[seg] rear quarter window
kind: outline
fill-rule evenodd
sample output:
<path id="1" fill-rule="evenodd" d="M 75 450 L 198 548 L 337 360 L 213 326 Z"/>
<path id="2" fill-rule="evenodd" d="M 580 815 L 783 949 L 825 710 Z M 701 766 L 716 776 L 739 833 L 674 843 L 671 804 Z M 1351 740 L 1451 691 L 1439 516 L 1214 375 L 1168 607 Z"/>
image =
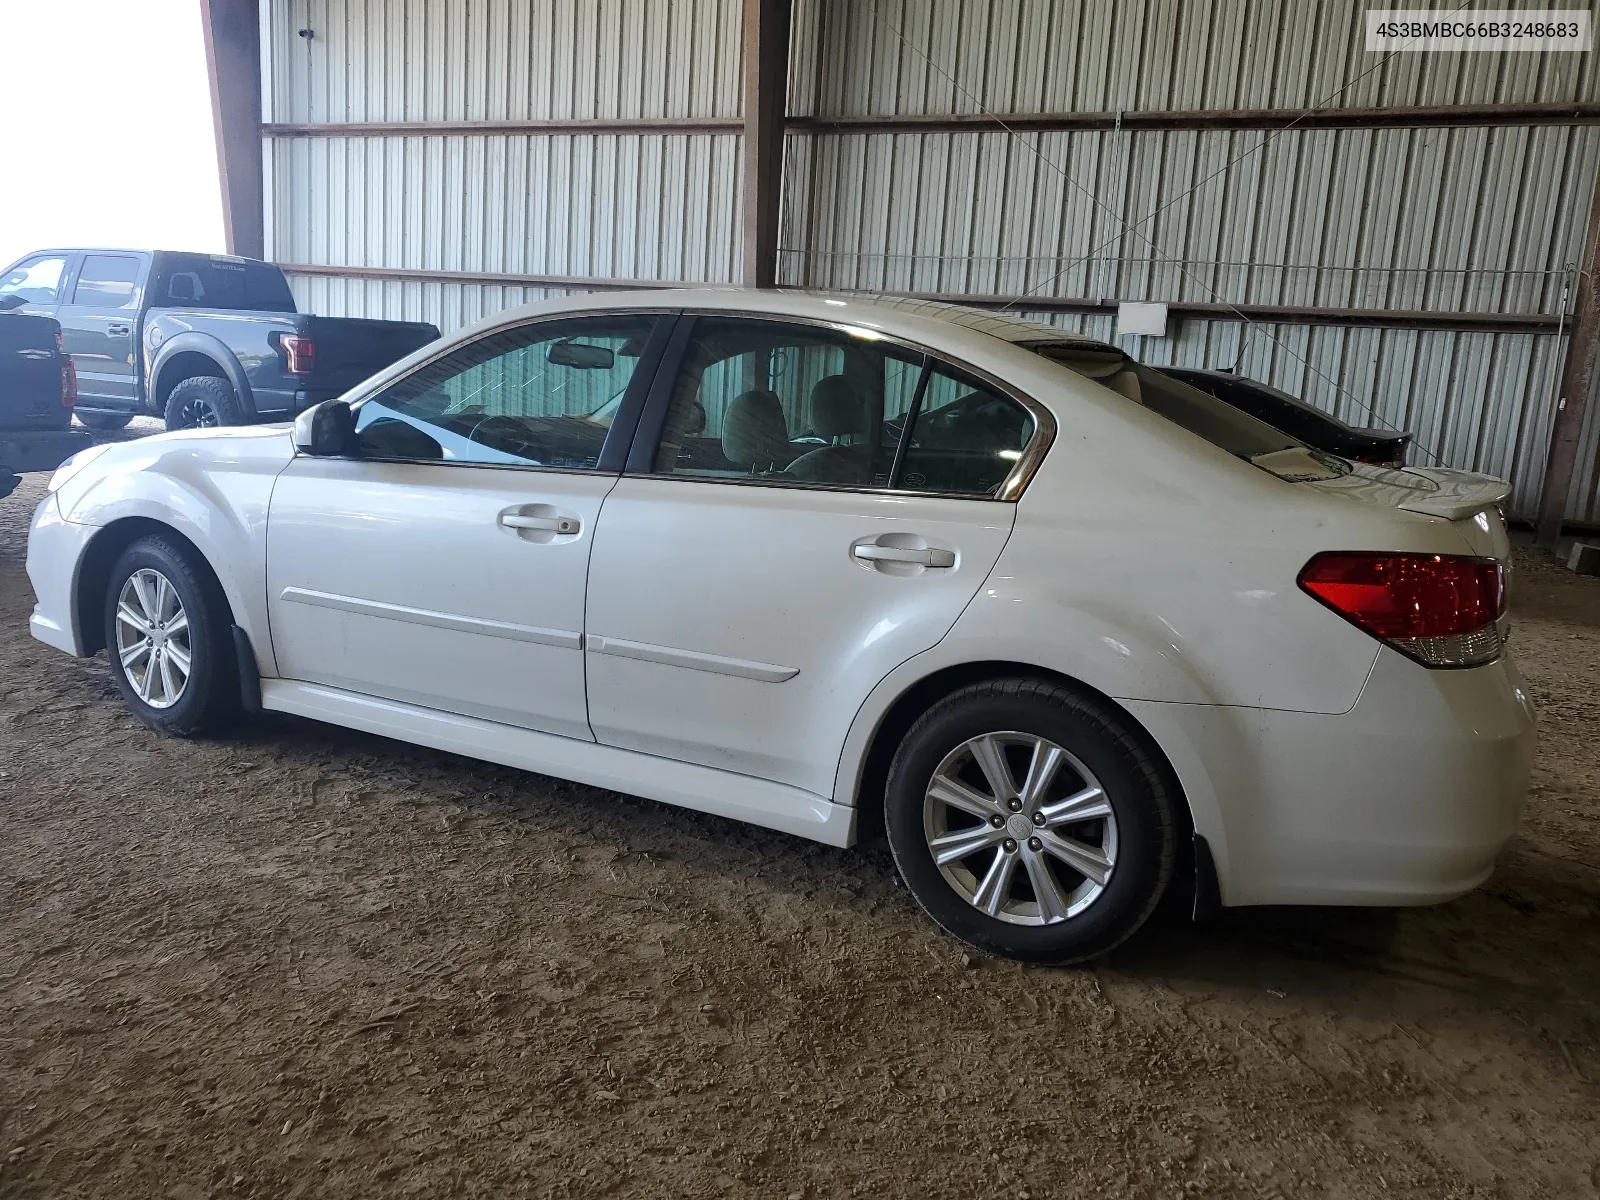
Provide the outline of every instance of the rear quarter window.
<path id="1" fill-rule="evenodd" d="M 281 272 L 269 264 L 198 255 L 181 255 L 168 258 L 153 302 L 159 306 L 281 312 L 296 312 L 294 298 Z"/>

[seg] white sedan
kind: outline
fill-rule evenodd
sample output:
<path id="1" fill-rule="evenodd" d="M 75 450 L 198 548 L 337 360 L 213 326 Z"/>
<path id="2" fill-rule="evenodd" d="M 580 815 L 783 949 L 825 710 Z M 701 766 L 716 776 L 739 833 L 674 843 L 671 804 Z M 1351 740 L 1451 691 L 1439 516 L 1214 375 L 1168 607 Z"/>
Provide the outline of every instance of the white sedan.
<path id="1" fill-rule="evenodd" d="M 969 944 L 1021 959 L 1066 962 L 1105 952 L 1137 929 L 1176 879 L 1197 904 L 1415 904 L 1449 899 L 1482 883 L 1518 821 L 1533 747 L 1534 715 L 1506 649 L 1504 485 L 1479 475 L 1360 466 L 1317 452 L 1104 344 L 1042 326 L 924 302 L 773 292 L 706 290 L 569 298 L 508 311 L 416 354 L 289 426 L 188 431 L 85 450 L 59 469 L 31 527 L 32 634 L 71 655 L 107 654 L 129 709 L 159 731 L 192 734 L 245 710 L 287 712 L 760 824 L 841 847 L 882 831 L 909 888 L 938 923 Z"/>

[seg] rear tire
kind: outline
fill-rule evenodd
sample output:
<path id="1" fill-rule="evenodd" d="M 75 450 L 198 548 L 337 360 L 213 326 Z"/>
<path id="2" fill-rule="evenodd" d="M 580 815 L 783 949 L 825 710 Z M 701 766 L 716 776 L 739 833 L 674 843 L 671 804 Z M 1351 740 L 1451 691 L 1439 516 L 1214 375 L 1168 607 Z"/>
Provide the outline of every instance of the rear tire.
<path id="1" fill-rule="evenodd" d="M 116 431 L 125 428 L 131 420 L 134 414 L 83 412 L 74 413 L 79 421 L 87 428 L 99 431 Z"/>
<path id="2" fill-rule="evenodd" d="M 1136 932 L 1155 909 L 1174 872 L 1178 848 L 1177 798 L 1165 772 L 1125 716 L 1104 703 L 1047 680 L 1014 677 L 968 685 L 935 704 L 909 729 L 892 762 L 885 797 L 885 827 L 897 866 L 914 897 L 936 922 L 956 938 L 989 953 L 1029 962 L 1072 963 L 1104 954 Z"/>
<path id="3" fill-rule="evenodd" d="M 154 533 L 131 544 L 112 566 L 104 604 L 105 638 L 113 675 L 130 711 L 149 727 L 168 734 L 187 736 L 218 728 L 237 716 L 240 692 L 229 605 L 209 567 L 175 540 Z"/>
<path id="4" fill-rule="evenodd" d="M 231 385 L 224 379 L 208 376 L 197 376 L 181 380 L 169 393 L 164 414 L 167 431 L 245 424 L 243 408 Z"/>

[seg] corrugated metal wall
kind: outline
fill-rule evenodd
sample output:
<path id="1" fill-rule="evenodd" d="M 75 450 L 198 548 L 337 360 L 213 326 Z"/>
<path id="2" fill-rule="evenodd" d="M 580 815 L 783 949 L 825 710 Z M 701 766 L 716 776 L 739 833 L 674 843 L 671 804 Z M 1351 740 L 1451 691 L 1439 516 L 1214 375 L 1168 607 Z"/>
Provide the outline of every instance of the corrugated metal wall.
<path id="1" fill-rule="evenodd" d="M 1539 128 L 1197 132 L 793 134 L 788 138 L 780 274 L 789 283 L 879 290 L 1555 314 L 1579 250 L 1600 157 L 1600 128 Z M 1366 54 L 1358 0 L 867 0 L 795 0 L 790 112 L 804 116 L 1597 101 L 1600 87 L 1592 54 Z M 270 139 L 267 147 L 268 253 L 281 261 L 474 272 L 729 281 L 739 276 L 741 144 L 735 134 L 455 134 Z M 740 114 L 740 0 L 269 0 L 263 6 L 266 120 L 284 122 L 734 118 Z M 1428 457 L 1513 477 L 1519 514 L 1533 511 L 1548 441 L 1559 348 L 1553 335 L 1318 328 L 1184 319 L 1168 339 L 1129 339 L 1128 348 L 1152 362 L 1233 363 L 1289 389 L 1351 420 L 1408 426 Z M 496 285 L 296 278 L 300 301 L 323 312 L 429 318 L 447 329 L 549 291 Z M 1586 432 L 1570 515 L 1600 523 L 1599 416 Z M 1109 320 L 1056 318 L 1109 337 Z"/>
<path id="2" fill-rule="evenodd" d="M 738 194 L 741 139 L 731 134 L 442 133 L 374 137 L 270 137 L 265 144 L 267 256 L 283 262 L 469 272 L 730 281 L 736 277 L 741 228 Z M 308 123 L 736 117 L 739 110 L 741 0 L 606 0 L 473 0 L 268 0 L 262 6 L 265 122 Z M 543 292 L 485 284 L 362 282 L 297 277 L 293 282 L 301 301 L 337 315 L 407 315 L 450 328 Z"/>

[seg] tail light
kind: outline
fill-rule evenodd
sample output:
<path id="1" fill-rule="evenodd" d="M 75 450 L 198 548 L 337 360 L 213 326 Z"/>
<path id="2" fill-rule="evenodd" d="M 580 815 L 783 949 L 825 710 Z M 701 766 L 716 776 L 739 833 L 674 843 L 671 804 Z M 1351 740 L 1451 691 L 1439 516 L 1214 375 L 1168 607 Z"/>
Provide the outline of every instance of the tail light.
<path id="1" fill-rule="evenodd" d="M 1499 623 L 1506 609 L 1504 567 L 1497 559 L 1465 556 L 1374 552 L 1329 552 L 1315 555 L 1301 571 L 1297 581 L 1304 591 L 1362 630 L 1428 667 L 1468 667 L 1491 661 L 1500 654 L 1504 641 Z"/>
<path id="2" fill-rule="evenodd" d="M 285 358 L 285 369 L 288 374 L 298 376 L 310 376 L 315 370 L 315 343 L 310 337 L 294 334 L 282 334 L 279 339 L 279 348 Z"/>
<path id="3" fill-rule="evenodd" d="M 56 339 L 60 369 L 60 403 L 63 408 L 71 409 L 75 406 L 78 394 L 78 385 L 75 362 L 71 355 L 65 352 L 61 333 L 57 331 Z"/>

